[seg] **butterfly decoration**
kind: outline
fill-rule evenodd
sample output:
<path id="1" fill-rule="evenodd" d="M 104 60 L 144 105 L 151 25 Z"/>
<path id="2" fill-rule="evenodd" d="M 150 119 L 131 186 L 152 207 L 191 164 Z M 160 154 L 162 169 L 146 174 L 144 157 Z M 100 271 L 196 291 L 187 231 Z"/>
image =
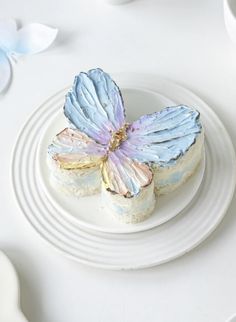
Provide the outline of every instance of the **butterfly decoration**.
<path id="1" fill-rule="evenodd" d="M 126 122 L 124 103 L 119 88 L 109 75 L 100 69 L 93 69 L 86 73 L 80 73 L 75 79 L 73 86 L 66 96 L 64 108 L 64 113 L 71 125 L 57 135 L 48 149 L 49 154 L 61 169 L 88 169 L 100 163 L 102 183 L 109 192 L 130 198 L 138 195 L 143 188 L 151 184 L 153 177 L 152 165 L 156 164 L 160 166 L 167 166 L 172 164 L 193 145 L 202 128 L 199 118 L 199 111 L 183 105 L 164 108 L 159 112 L 142 116 L 136 121 L 130 124 Z"/>
<path id="2" fill-rule="evenodd" d="M 7 89 L 10 84 L 12 77 L 12 64 L 18 60 L 21 56 L 25 56 L 31 54 L 35 54 L 45 50 L 53 43 L 57 35 L 58 30 L 39 23 L 32 23 L 22 27 L 18 30 L 16 21 L 12 19 L 8 20 L 0 20 L 0 93 Z"/>

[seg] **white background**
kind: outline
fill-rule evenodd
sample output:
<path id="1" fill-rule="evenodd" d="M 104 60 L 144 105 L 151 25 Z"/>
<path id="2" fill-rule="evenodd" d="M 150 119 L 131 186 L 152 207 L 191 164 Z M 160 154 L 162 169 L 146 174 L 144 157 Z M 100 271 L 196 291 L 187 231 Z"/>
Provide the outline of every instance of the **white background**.
<path id="1" fill-rule="evenodd" d="M 132 71 L 158 74 L 175 81 L 192 90 L 207 102 L 219 114 L 236 146 L 236 47 L 230 41 L 224 27 L 222 0 L 137 0 L 124 6 L 111 6 L 100 0 L 0 0 L 0 17 L 17 17 L 21 23 L 39 22 L 58 27 L 60 31 L 58 39 L 54 46 L 44 53 L 21 60 L 15 67 L 13 84 L 8 92 L 0 101 L 0 163 L 1 167 L 0 184 L 0 248 L 4 250 L 18 270 L 21 286 L 21 300 L 23 310 L 30 322 L 223 322 L 236 311 L 236 212 L 236 197 L 223 222 L 208 240 L 189 254 L 170 263 L 154 268 L 140 271 L 118 272 L 98 270 L 82 266 L 63 257 L 42 241 L 29 225 L 16 204 L 12 190 L 9 177 L 11 154 L 17 134 L 30 113 L 52 94 L 71 83 L 75 74 L 93 67 L 100 67 L 111 73 Z"/>

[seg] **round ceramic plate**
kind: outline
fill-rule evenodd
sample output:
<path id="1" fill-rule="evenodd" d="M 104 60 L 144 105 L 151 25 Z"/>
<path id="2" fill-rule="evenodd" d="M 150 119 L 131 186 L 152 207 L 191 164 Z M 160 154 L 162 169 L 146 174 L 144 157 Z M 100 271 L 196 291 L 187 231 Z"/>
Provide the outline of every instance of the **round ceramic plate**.
<path id="1" fill-rule="evenodd" d="M 128 234 L 117 234 L 100 232 L 83 228 L 79 225 L 75 225 L 71 219 L 60 212 L 60 207 L 55 207 L 55 203 L 42 187 L 39 177 L 37 164 L 38 157 L 37 153 L 39 142 L 50 118 L 55 117 L 55 113 L 64 96 L 64 91 L 58 93 L 35 111 L 27 121 L 16 142 L 12 163 L 12 178 L 14 190 L 18 203 L 30 223 L 39 234 L 59 251 L 78 262 L 93 266 L 109 269 L 135 269 L 153 266 L 169 261 L 189 251 L 205 239 L 216 227 L 222 219 L 231 201 L 235 185 L 235 155 L 231 141 L 223 125 L 214 112 L 198 97 L 182 87 L 158 77 L 135 74 L 122 74 L 113 77 L 122 88 L 135 88 L 137 96 L 137 89 L 154 91 L 170 100 L 176 104 L 185 104 L 197 108 L 200 112 L 206 135 L 206 168 L 201 186 L 191 203 L 179 214 L 165 223 L 149 230 Z M 133 120 L 132 114 L 129 118 Z"/>
<path id="2" fill-rule="evenodd" d="M 47 153 L 48 145 L 51 144 L 53 137 L 63 129 L 69 125 L 63 113 L 64 94 L 62 100 L 52 106 L 53 111 L 52 118 L 48 119 L 42 130 L 37 157 L 37 162 L 39 169 L 39 178 L 46 194 L 57 210 L 65 216 L 75 224 L 85 228 L 104 232 L 119 233 L 129 233 L 147 230 L 166 222 L 181 212 L 191 201 L 198 190 L 203 178 L 205 166 L 204 157 L 195 174 L 180 188 L 170 194 L 158 197 L 155 209 L 151 217 L 141 223 L 135 224 L 123 224 L 116 220 L 102 205 L 100 194 L 86 197 L 78 198 L 66 195 L 52 187 L 50 183 L 50 170 L 47 165 Z M 138 89 L 127 89 L 123 88 L 122 91 L 128 116 L 128 121 L 131 122 L 138 118 L 141 114 L 157 111 L 166 106 L 172 106 L 177 103 L 155 92 Z"/>

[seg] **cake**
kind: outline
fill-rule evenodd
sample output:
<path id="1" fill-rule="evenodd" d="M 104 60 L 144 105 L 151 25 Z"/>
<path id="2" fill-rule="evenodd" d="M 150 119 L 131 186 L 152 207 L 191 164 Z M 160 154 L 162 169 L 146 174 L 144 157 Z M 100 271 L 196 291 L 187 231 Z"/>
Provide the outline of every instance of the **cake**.
<path id="1" fill-rule="evenodd" d="M 168 193 L 180 187 L 196 170 L 203 156 L 204 150 L 204 132 L 200 120 L 200 114 L 196 109 L 183 105 L 167 107 L 156 113 L 144 115 L 131 124 L 126 121 L 124 103 L 119 88 L 109 75 L 100 69 L 93 69 L 86 73 L 82 72 L 75 78 L 73 86 L 66 95 L 64 109 L 64 114 L 68 121 L 68 126 L 53 138 L 52 143 L 48 148 L 48 164 L 50 168 L 52 186 L 64 193 L 78 197 L 94 194 L 101 191 L 101 201 L 108 212 L 123 223 L 137 223 L 149 217 L 155 207 L 156 199 L 159 195 Z"/>

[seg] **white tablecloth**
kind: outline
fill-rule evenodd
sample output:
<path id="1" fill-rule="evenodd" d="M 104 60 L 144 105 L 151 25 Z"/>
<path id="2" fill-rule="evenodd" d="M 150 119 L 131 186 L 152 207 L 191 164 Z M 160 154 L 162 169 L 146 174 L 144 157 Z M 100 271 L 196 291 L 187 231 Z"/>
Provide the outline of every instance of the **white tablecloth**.
<path id="1" fill-rule="evenodd" d="M 30 322 L 203 322 L 223 322 L 236 311 L 236 255 L 235 251 L 236 239 L 236 197 L 223 222 L 207 241 L 189 254 L 168 264 L 147 270 L 123 272 L 105 271 L 86 267 L 68 260 L 49 247 L 30 226 L 19 209 L 14 198 L 9 177 L 11 154 L 17 134 L 31 111 L 54 93 L 72 82 L 74 75 L 80 71 L 96 67 L 100 67 L 109 72 L 134 71 L 159 74 L 183 85 L 195 92 L 207 102 L 223 121 L 233 141 L 236 141 L 236 47 L 230 41 L 224 27 L 223 14 L 223 5 L 221 0 L 137 0 L 124 6 L 111 6 L 100 0 L 0 0 L 0 16 L 19 18 L 22 23 L 39 22 L 58 27 L 60 31 L 57 43 L 47 52 L 21 60 L 14 68 L 14 81 L 9 91 L 0 101 L 1 192 L 0 197 L 0 248 L 4 250 L 16 266 L 20 277 L 22 309 Z"/>

